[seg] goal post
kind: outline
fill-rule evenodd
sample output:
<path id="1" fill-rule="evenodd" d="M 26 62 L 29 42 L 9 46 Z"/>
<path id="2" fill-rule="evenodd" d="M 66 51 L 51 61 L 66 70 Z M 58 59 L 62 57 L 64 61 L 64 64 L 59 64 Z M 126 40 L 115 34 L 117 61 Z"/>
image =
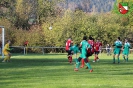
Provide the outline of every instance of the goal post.
<path id="1" fill-rule="evenodd" d="M 5 40 L 5 36 L 4 38 L 5 34 L 5 30 L 4 26 L 0 26 L 0 42 L 1 44 L 0 49 L 0 53 L 2 56 L 2 58 L 4 58 L 4 54 L 2 52 L 3 47 L 4 49 Z"/>

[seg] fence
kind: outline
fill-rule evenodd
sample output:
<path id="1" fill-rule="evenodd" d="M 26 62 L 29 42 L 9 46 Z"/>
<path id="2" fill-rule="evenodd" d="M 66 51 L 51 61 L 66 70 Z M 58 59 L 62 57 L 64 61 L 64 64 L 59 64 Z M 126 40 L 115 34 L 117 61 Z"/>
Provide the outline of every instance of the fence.
<path id="1" fill-rule="evenodd" d="M 50 53 L 66 53 L 65 47 L 38 47 L 40 46 L 31 47 L 17 46 L 12 46 L 10 47 L 14 49 L 10 52 L 13 53 L 20 53 L 25 55 L 26 54 L 36 53 L 37 55 L 37 53 L 41 54 Z M 102 48 L 100 52 L 101 53 L 106 53 L 106 48 Z M 133 49 L 130 49 L 130 53 L 133 52 Z M 111 54 L 113 51 L 113 47 L 111 50 Z"/>
<path id="2" fill-rule="evenodd" d="M 65 52 L 65 47 L 38 47 L 40 46 L 31 47 L 17 46 L 12 46 L 10 47 L 14 49 L 10 52 L 13 53 L 21 53 L 25 55 L 25 54 L 32 53 L 38 53 L 42 54 L 49 53 L 65 53 L 66 51 Z"/>

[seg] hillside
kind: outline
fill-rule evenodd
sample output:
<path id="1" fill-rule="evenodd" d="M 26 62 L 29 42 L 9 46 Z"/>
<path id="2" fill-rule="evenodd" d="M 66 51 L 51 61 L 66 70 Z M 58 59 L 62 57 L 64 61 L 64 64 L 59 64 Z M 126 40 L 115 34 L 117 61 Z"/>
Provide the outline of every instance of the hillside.
<path id="1" fill-rule="evenodd" d="M 112 10 L 115 0 L 66 0 L 63 6 L 63 7 L 67 8 L 74 9 L 76 8 L 81 9 L 86 12 L 108 12 Z"/>

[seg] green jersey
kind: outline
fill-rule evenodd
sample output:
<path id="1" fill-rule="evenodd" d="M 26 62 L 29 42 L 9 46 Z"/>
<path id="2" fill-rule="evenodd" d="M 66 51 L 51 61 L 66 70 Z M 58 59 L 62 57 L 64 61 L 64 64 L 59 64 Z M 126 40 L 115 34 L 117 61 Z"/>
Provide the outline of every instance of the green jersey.
<path id="1" fill-rule="evenodd" d="M 120 41 L 116 41 L 114 44 L 114 54 L 120 54 L 120 53 L 122 46 L 122 42 Z"/>
<path id="2" fill-rule="evenodd" d="M 87 49 L 92 47 L 91 46 L 86 40 L 84 40 L 80 43 L 81 47 L 81 53 L 80 57 L 84 59 L 87 57 Z"/>
<path id="3" fill-rule="evenodd" d="M 76 45 L 74 45 L 70 47 L 70 50 L 73 51 L 74 54 L 78 53 L 79 51 L 80 53 L 78 46 Z"/>
<path id="4" fill-rule="evenodd" d="M 128 55 L 129 53 L 130 47 L 130 43 L 127 42 L 125 43 L 123 49 L 124 47 L 123 54 Z"/>

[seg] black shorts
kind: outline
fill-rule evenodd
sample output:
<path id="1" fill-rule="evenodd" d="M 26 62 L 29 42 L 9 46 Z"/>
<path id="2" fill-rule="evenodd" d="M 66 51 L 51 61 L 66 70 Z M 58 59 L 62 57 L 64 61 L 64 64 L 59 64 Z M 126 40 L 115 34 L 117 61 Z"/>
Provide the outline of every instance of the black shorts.
<path id="1" fill-rule="evenodd" d="M 87 53 L 86 57 L 87 56 L 88 57 L 93 55 L 93 53 Z"/>
<path id="2" fill-rule="evenodd" d="M 69 54 L 67 55 L 72 55 L 72 51 L 71 50 L 67 50 L 65 51 Z"/>
<path id="3" fill-rule="evenodd" d="M 99 53 L 99 51 L 96 51 L 93 53 L 98 55 Z"/>

